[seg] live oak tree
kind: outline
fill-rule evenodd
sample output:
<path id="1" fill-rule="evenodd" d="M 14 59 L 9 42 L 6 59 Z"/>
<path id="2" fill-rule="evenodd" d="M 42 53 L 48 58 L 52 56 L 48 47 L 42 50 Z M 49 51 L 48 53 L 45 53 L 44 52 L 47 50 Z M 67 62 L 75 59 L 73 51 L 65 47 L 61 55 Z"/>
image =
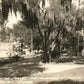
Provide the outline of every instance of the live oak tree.
<path id="1" fill-rule="evenodd" d="M 57 56 L 60 56 L 60 45 L 63 43 L 63 40 L 69 43 L 70 40 L 69 39 L 70 36 L 70 39 L 72 38 L 71 36 L 76 36 L 74 35 L 75 29 L 76 27 L 78 30 L 77 26 L 79 21 L 76 16 L 77 12 L 73 11 L 75 9 L 69 8 L 72 9 L 72 12 L 68 10 L 69 11 L 65 10 L 64 9 L 62 5 L 61 5 L 59 0 L 53 0 L 55 1 L 47 0 L 2 0 L 2 12 L 4 20 L 7 20 L 9 9 L 12 11 L 12 9 L 15 13 L 15 15 L 17 11 L 20 11 L 22 14 L 25 26 L 26 24 L 28 28 L 31 28 L 31 33 L 32 31 L 31 38 L 31 44 L 32 46 L 33 44 L 33 36 L 34 28 L 37 28 L 39 32 L 40 36 L 42 40 L 43 46 L 43 61 L 45 62 L 49 62 L 51 59 L 52 50 L 53 51 L 56 49 L 59 53 Z M 50 1 L 50 3 L 48 4 L 46 4 L 46 1 Z M 33 48 L 31 45 L 31 49 L 33 49 Z M 67 33 L 69 36 L 69 37 L 68 36 L 67 38 Z M 50 4 L 50 8 L 49 6 Z M 64 47 L 64 44 L 63 45 Z"/>
<path id="2" fill-rule="evenodd" d="M 32 36 L 33 34 L 33 30 L 36 26 L 38 29 L 39 33 L 41 37 L 42 40 L 43 38 L 43 49 L 44 53 L 43 54 L 44 62 L 49 62 L 49 58 L 51 57 L 51 51 L 53 51 L 57 46 L 58 48 L 58 52 L 60 49 L 60 43 L 59 45 L 60 41 L 59 36 L 61 32 L 65 25 L 65 17 L 63 9 L 61 6 L 59 1 L 51 1 L 52 4 L 49 5 L 52 7 L 47 7 L 46 9 L 45 4 L 47 3 L 43 0 L 42 2 L 41 0 L 42 6 L 40 5 L 40 1 L 38 0 L 23 0 L 25 1 L 17 0 L 3 0 L 2 4 L 3 14 L 4 19 L 6 20 L 8 16 L 9 8 L 12 12 L 12 9 L 15 13 L 15 15 L 17 11 L 19 11 L 23 13 L 24 23 L 26 23 L 26 25 L 32 29 Z M 33 40 L 33 36 L 32 39 L 31 44 L 32 46 Z"/>

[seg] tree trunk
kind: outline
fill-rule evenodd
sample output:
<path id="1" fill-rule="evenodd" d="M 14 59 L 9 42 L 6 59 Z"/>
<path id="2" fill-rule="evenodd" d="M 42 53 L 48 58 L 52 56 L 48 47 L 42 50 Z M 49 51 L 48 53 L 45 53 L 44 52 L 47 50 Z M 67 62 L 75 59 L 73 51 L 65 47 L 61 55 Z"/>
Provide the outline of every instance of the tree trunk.
<path id="1" fill-rule="evenodd" d="M 32 52 L 34 47 L 33 44 L 33 29 L 31 29 L 31 52 Z"/>
<path id="2" fill-rule="evenodd" d="M 47 43 L 46 36 L 46 32 L 44 32 L 44 36 L 43 43 L 43 61 L 44 63 L 49 62 L 49 56 L 47 48 Z"/>
<path id="3" fill-rule="evenodd" d="M 78 47 L 77 56 L 79 56 L 79 34 L 78 37 Z"/>

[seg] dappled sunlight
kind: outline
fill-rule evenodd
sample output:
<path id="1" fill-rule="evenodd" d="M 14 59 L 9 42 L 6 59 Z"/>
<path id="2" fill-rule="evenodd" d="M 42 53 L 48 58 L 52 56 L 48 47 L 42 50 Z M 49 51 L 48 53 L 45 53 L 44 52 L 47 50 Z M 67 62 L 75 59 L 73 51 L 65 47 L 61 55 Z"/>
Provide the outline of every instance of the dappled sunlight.
<path id="1" fill-rule="evenodd" d="M 31 58 L 25 59 L 22 61 L 12 62 L 11 64 L 11 62 L 7 64 L 6 62 L 4 65 L 2 64 L 4 66 L 1 66 L 0 71 L 0 77 L 27 77 L 40 72 L 41 73 L 46 69 L 43 67 L 39 67 L 42 65 L 39 64 L 40 60 L 41 62 L 40 57 L 34 57 L 36 58 Z"/>
<path id="2" fill-rule="evenodd" d="M 22 63 L 22 65 L 34 64 L 31 62 L 29 63 Z"/>
<path id="3" fill-rule="evenodd" d="M 40 63 L 42 66 L 40 67 L 45 67 L 46 69 L 43 73 L 43 74 L 46 73 L 48 74 L 51 73 L 61 72 L 67 70 L 78 68 L 84 67 L 84 65 L 80 65 L 72 63 L 48 63 L 44 64 Z M 51 67 L 52 65 L 52 69 Z M 59 66 L 60 66 L 60 67 L 59 68 Z"/>
<path id="4" fill-rule="evenodd" d="M 83 39 L 84 33 L 83 26 L 83 14 L 84 14 L 83 10 L 84 4 L 83 6 L 84 0 L 0 0 L 1 1 L 2 9 L 1 8 L 3 19 L 3 24 L 1 24 L 1 29 L 2 27 L 0 34 L 1 39 L 0 48 L 0 76 L 1 80 L 6 80 L 3 78 L 9 78 L 8 80 L 14 79 L 12 81 L 16 84 L 14 81 L 19 81 L 24 79 L 25 83 L 29 80 L 33 80 L 32 84 L 84 84 L 84 69 L 83 44 Z M 16 78 L 20 78 L 19 80 Z"/>

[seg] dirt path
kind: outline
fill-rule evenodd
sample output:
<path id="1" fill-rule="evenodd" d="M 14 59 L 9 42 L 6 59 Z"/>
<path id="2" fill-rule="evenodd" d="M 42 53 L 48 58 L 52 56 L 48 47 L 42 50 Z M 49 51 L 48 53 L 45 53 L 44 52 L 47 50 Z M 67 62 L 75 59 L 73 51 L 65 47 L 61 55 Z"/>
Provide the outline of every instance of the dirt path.
<path id="1" fill-rule="evenodd" d="M 43 74 L 48 73 L 46 74 L 51 73 L 62 72 L 63 71 L 72 69 L 84 67 L 84 65 L 78 64 L 76 64 L 72 62 L 70 63 L 50 63 L 46 64 L 40 63 L 42 66 L 40 67 L 45 67 L 46 69 L 43 73 Z"/>
<path id="2" fill-rule="evenodd" d="M 40 80 L 41 81 L 46 81 L 47 82 L 52 81 L 65 80 L 67 79 L 77 81 L 84 81 L 84 65 L 80 65 L 72 63 L 66 63 L 54 64 L 50 63 L 52 64 L 44 64 L 43 66 L 47 67 L 46 68 L 46 70 L 42 73 L 38 73 L 40 74 L 34 75 L 35 76 L 31 79 L 35 79 L 36 76 L 36 78 L 35 82 Z"/>

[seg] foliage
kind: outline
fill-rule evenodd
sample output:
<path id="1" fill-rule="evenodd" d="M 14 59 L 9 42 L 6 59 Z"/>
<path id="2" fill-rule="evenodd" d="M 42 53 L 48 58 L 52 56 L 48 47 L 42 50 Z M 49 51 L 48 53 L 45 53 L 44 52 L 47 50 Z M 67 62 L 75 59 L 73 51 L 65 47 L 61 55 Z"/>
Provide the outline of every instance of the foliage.
<path id="1" fill-rule="evenodd" d="M 60 53 L 60 48 L 63 47 L 69 49 L 70 47 L 75 50 L 76 50 L 77 41 L 78 39 L 76 31 L 78 31 L 82 29 L 84 25 L 83 22 L 84 24 L 83 16 L 84 12 L 82 11 L 83 9 L 76 11 L 74 6 L 70 4 L 71 9 L 67 11 L 64 6 L 65 5 L 60 4 L 60 1 L 56 0 L 46 0 L 50 2 L 50 7 L 46 7 L 46 2 L 43 0 L 42 1 L 40 0 L 23 0 L 25 1 L 19 0 L 3 0 L 2 4 L 3 16 L 6 20 L 8 16 L 8 13 L 9 9 L 11 10 L 15 10 L 14 11 L 16 15 L 17 10 L 18 12 L 19 10 L 22 14 L 24 22 L 23 22 L 27 27 L 32 29 L 32 30 L 36 32 L 37 31 L 33 29 L 36 28 L 37 28 L 40 35 L 40 39 L 42 40 L 44 53 L 43 56 L 44 56 L 44 60 L 45 62 L 49 61 L 49 56 L 51 55 L 51 51 L 57 50 L 55 51 Z M 25 31 L 25 28 L 20 27 L 20 24 L 19 26 L 15 26 L 14 32 L 18 32 L 18 33 L 19 35 L 16 36 L 21 36 L 19 37 L 23 38 L 23 32 L 21 32 L 22 31 Z M 21 31 L 19 33 L 16 28 L 17 28 Z M 80 10 L 82 14 L 80 16 Z M 41 1 L 41 3 L 39 2 Z"/>
<path id="2" fill-rule="evenodd" d="M 14 25 L 13 34 L 14 34 L 14 38 L 18 40 L 23 40 L 24 43 L 28 45 L 29 44 L 30 44 L 31 39 L 30 41 L 31 30 L 26 27 L 25 25 L 20 22 L 18 24 Z"/>

